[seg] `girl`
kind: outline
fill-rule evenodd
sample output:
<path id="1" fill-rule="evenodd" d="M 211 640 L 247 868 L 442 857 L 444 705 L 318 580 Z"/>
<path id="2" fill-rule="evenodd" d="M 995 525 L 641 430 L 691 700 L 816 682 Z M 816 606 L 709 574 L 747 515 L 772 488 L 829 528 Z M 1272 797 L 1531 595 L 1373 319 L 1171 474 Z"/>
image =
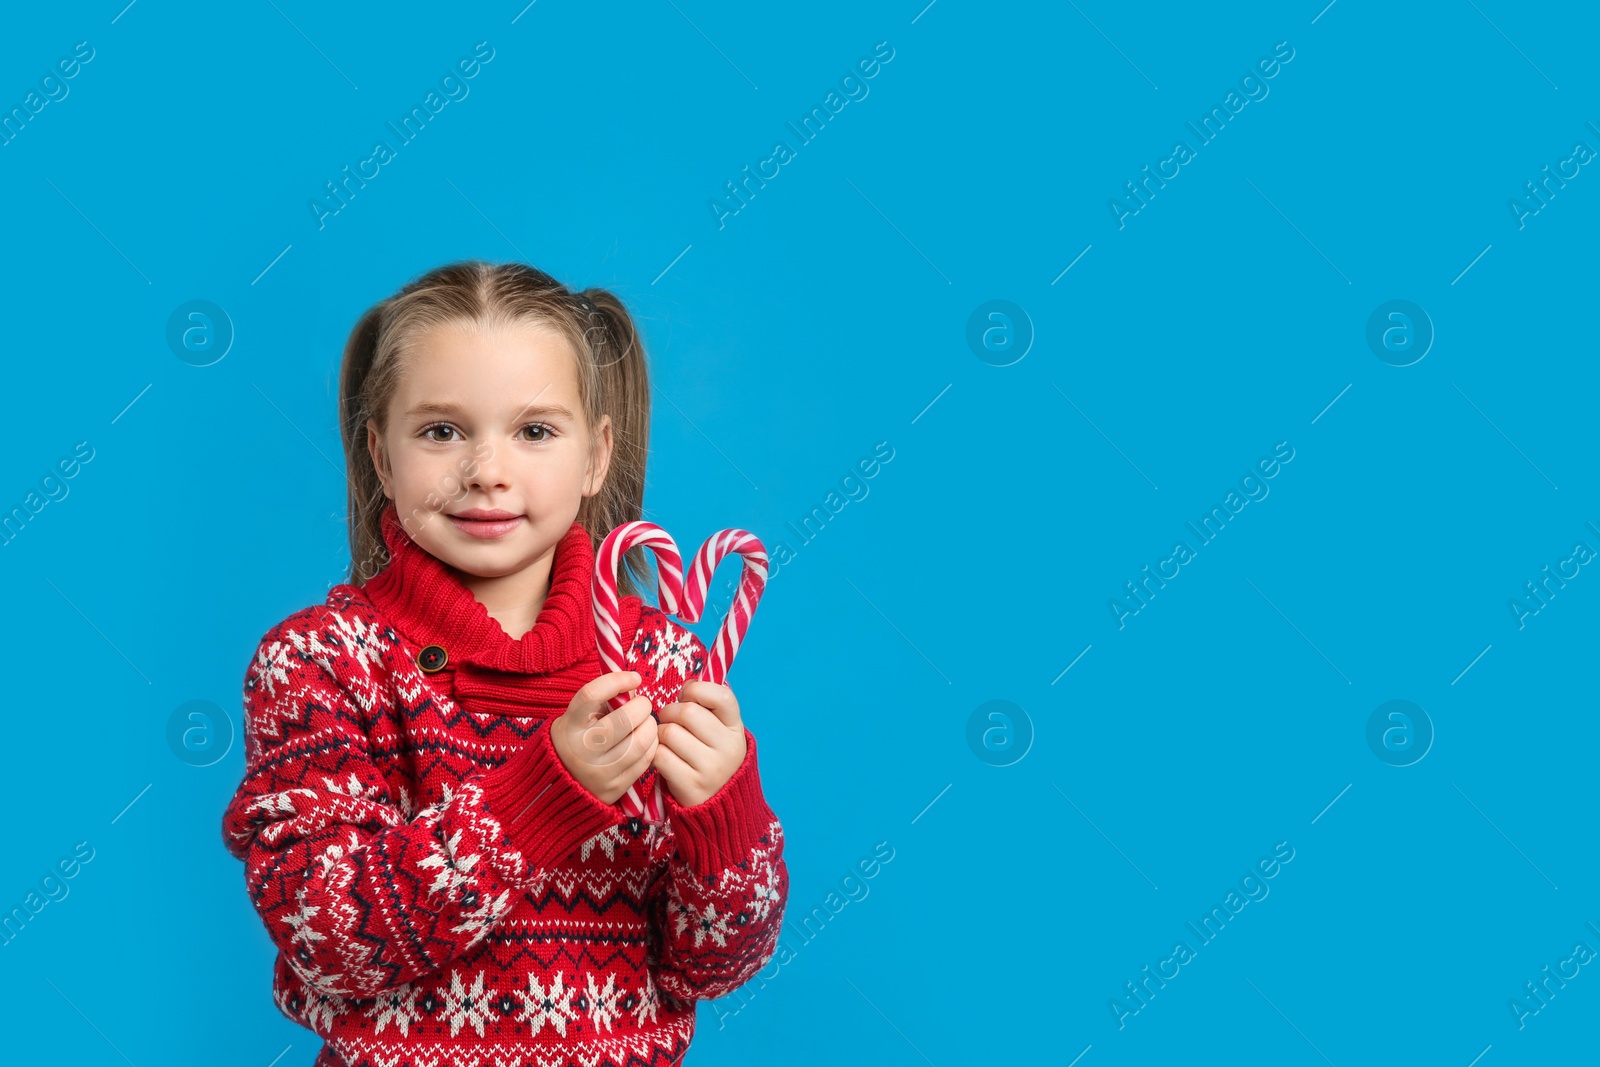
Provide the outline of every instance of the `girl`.
<path id="1" fill-rule="evenodd" d="M 244 677 L 246 770 L 222 820 L 227 849 L 244 863 L 249 895 L 278 951 L 272 985 L 279 1010 L 326 1039 L 314 1067 L 679 1064 L 693 1035 L 696 1002 L 741 986 L 772 957 L 788 892 L 781 826 L 762 795 L 754 744 L 731 689 L 699 679 L 705 646 L 637 594 L 648 567 L 636 548 L 619 578 L 623 634 L 632 634 L 627 670 L 601 673 L 590 586 L 598 544 L 617 524 L 641 518 L 650 393 L 642 343 L 623 304 L 605 289 L 576 293 L 529 266 L 468 261 L 435 269 L 367 311 L 348 338 L 341 375 L 340 415 L 349 479 L 351 575 L 319 604 L 297 611 L 265 634 Z M 666 785 L 664 824 L 632 818 L 616 803 L 631 784 L 645 797 L 659 775 Z M 632 699 L 608 713 L 607 699 L 626 692 Z"/>

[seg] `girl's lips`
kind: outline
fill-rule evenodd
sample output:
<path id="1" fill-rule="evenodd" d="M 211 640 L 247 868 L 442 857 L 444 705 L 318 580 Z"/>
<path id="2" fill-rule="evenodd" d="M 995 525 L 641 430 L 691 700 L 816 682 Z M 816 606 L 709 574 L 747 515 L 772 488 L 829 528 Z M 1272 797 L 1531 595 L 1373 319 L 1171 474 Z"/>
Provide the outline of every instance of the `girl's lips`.
<path id="1" fill-rule="evenodd" d="M 483 539 L 492 539 L 502 537 L 517 529 L 524 520 L 523 516 L 501 520 L 486 520 L 466 519 L 451 515 L 449 519 L 457 528 L 472 537 Z"/>

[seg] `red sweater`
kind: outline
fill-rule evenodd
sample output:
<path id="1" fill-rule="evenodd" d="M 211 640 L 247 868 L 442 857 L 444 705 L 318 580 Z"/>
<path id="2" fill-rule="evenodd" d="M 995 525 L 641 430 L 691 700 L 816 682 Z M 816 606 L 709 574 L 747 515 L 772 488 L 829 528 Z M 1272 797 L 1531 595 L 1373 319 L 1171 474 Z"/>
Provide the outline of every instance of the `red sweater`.
<path id="1" fill-rule="evenodd" d="M 680 1063 L 694 1031 L 696 1000 L 724 995 L 746 981 L 773 956 L 788 892 L 782 829 L 760 790 L 754 737 L 746 729 L 747 759 L 715 796 L 685 809 L 667 793 L 666 824 L 652 828 L 597 798 L 571 776 L 551 744 L 546 722 L 564 712 L 577 688 L 604 673 L 596 648 L 590 591 L 595 554 L 585 528 L 575 522 L 557 546 L 546 600 L 531 631 L 513 641 L 452 572 L 408 537 L 391 503 L 382 520 L 391 562 L 363 586 L 336 585 L 323 604 L 299 610 L 264 635 L 244 677 L 246 768 L 222 821 L 226 847 L 244 863 L 248 894 L 278 951 L 272 985 L 279 1010 L 326 1039 L 314 1067 L 481 1067 L 639 1067 Z M 632 633 L 628 664 L 658 709 L 703 665 L 707 651 L 697 637 L 636 596 L 622 599 L 622 633 Z M 443 669 L 423 671 L 418 656 L 431 645 L 446 652 Z M 657 774 L 652 767 L 639 780 L 642 795 Z"/>

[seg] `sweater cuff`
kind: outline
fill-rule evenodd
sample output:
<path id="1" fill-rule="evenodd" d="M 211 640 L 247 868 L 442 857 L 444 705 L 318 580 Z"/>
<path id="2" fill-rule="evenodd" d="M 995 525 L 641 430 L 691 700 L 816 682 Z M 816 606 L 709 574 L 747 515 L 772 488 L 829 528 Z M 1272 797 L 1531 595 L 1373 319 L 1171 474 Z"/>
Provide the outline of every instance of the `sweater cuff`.
<path id="1" fill-rule="evenodd" d="M 535 871 L 561 863 L 586 839 L 626 820 L 626 812 L 618 805 L 603 802 L 572 776 L 555 750 L 548 723 L 505 762 L 479 776 L 487 808 L 498 819 L 511 841 Z"/>
<path id="2" fill-rule="evenodd" d="M 744 761 L 731 778 L 713 796 L 698 804 L 687 807 L 679 805 L 668 789 L 665 794 L 665 808 L 679 855 L 697 877 L 710 878 L 718 872 L 747 863 L 752 850 L 759 845 L 773 818 L 762 791 L 758 774 L 755 737 L 745 728 L 747 751 Z"/>

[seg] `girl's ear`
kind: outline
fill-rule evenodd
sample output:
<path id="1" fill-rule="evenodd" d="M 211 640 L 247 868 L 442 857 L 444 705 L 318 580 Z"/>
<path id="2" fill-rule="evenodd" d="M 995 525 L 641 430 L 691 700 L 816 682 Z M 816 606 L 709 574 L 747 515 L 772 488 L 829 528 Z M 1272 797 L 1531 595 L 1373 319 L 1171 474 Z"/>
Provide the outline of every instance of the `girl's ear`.
<path id="1" fill-rule="evenodd" d="M 389 484 L 389 475 L 387 463 L 384 454 L 382 439 L 377 427 L 375 419 L 369 418 L 367 425 L 368 431 L 368 449 L 376 471 L 382 484 L 384 493 L 387 498 L 393 499 L 393 493 Z"/>
<path id="2" fill-rule="evenodd" d="M 610 416 L 606 414 L 601 417 L 599 428 L 593 436 L 593 445 L 588 466 L 589 476 L 585 482 L 583 496 L 590 497 L 599 492 L 603 485 L 609 466 L 614 444 Z"/>

